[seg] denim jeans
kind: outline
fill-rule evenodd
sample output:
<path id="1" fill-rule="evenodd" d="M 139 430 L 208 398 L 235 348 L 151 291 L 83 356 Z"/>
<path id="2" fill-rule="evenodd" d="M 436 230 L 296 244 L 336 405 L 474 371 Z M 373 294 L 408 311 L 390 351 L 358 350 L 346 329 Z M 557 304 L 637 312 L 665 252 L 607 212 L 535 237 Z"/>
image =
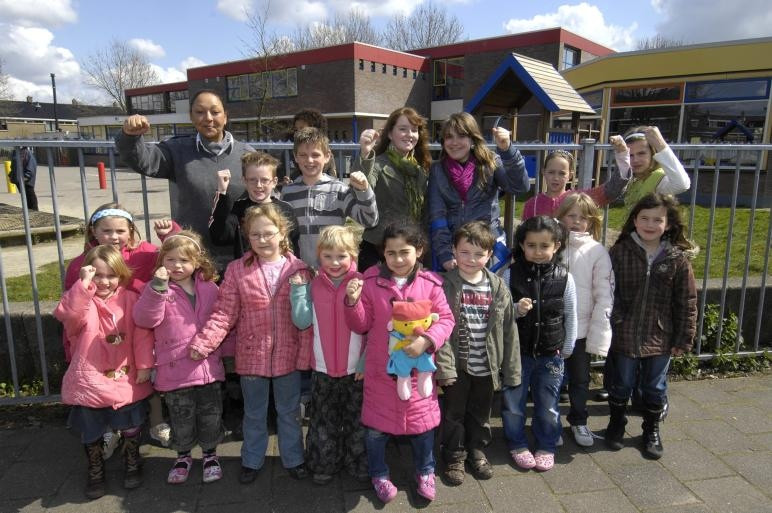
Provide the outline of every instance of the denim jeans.
<path id="1" fill-rule="evenodd" d="M 670 361 L 670 354 L 641 358 L 636 358 L 625 356 L 619 353 L 608 352 L 604 372 L 604 385 L 609 394 L 610 399 L 618 403 L 627 403 L 635 387 L 640 386 L 643 401 L 645 406 L 652 409 L 660 409 L 667 401 L 667 373 Z"/>
<path id="2" fill-rule="evenodd" d="M 371 478 L 389 477 L 389 469 L 386 463 L 385 451 L 388 440 L 392 435 L 368 427 L 366 437 L 366 446 L 369 471 Z M 415 473 L 424 475 L 434 472 L 435 462 L 433 454 L 434 438 L 434 429 L 414 435 L 408 435 L 412 448 Z"/>
<path id="3" fill-rule="evenodd" d="M 521 385 L 514 387 L 505 387 L 502 394 L 502 418 L 504 430 L 510 451 L 527 448 L 528 444 L 525 432 L 526 406 L 529 386 L 534 404 L 532 426 L 532 432 L 536 441 L 536 449 L 555 454 L 556 445 L 562 431 L 559 414 L 559 393 L 564 367 L 563 359 L 559 355 L 535 357 L 527 355 L 521 355 L 522 370 L 521 374 L 522 380 Z"/>
<path id="4" fill-rule="evenodd" d="M 570 407 L 567 419 L 570 425 L 575 426 L 587 424 L 588 413 L 586 404 L 589 392 L 590 371 L 591 355 L 586 352 L 586 338 L 577 339 L 572 355 L 565 362 L 568 381 L 568 388 L 570 403 Z"/>
<path id="5" fill-rule="evenodd" d="M 242 466 L 260 470 L 263 464 L 268 443 L 267 414 L 269 399 L 269 387 L 272 381 L 274 399 L 277 412 L 277 424 L 279 448 L 283 466 L 288 469 L 304 463 L 302 435 L 300 420 L 300 371 L 294 371 L 283 376 L 270 378 L 258 376 L 241 376 L 240 380 L 244 401 L 243 435 L 244 439 L 241 450 Z"/>

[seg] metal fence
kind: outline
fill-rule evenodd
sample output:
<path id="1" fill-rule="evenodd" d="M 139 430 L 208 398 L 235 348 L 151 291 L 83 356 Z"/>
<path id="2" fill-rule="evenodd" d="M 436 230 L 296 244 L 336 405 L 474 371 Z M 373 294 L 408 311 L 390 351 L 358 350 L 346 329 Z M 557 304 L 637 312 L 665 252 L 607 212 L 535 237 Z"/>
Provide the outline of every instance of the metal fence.
<path id="1" fill-rule="evenodd" d="M 768 170 L 761 171 L 771 145 L 700 145 L 678 144 L 671 146 L 690 172 L 692 188 L 681 196 L 689 207 L 689 237 L 695 233 L 695 207 L 699 201 L 710 207 L 705 254 L 695 352 L 702 359 L 714 357 L 716 346 L 705 348 L 705 315 L 709 291 L 713 288 L 718 294 L 719 319 L 724 319 L 728 308 L 731 250 L 734 233 L 741 228 L 734 225 L 740 196 L 750 208 L 740 289 L 737 307 L 738 327 L 734 350 L 739 355 L 757 355 L 770 346 L 770 333 L 762 328 L 767 309 L 765 302 L 772 230 L 769 209 L 757 208 L 761 200 L 769 204 L 770 198 L 763 195 L 762 177 L 766 181 Z M 58 400 L 59 396 L 52 389 L 46 348 L 60 342 L 59 328 L 54 333 L 44 332 L 42 319 L 51 312 L 42 312 L 39 298 L 30 217 L 24 188 L 20 187 L 23 222 L 34 309 L 35 347 L 26 347 L 24 353 L 36 353 L 35 361 L 41 386 L 40 394 L 20 398 L 23 381 L 18 372 L 19 347 L 14 337 L 2 251 L 0 247 L 0 280 L 7 348 L 0 347 L 0 385 L 5 384 L 5 395 L 0 397 L 0 404 L 25 403 Z M 85 160 L 86 154 L 97 152 L 107 157 L 107 170 L 113 201 L 119 201 L 116 149 L 111 141 L 82 141 L 0 140 L 0 155 L 25 146 L 32 147 L 46 156 L 52 202 L 54 227 L 60 276 L 63 285 L 65 269 L 58 194 L 55 173 L 56 152 L 66 149 L 77 152 L 83 219 L 88 219 L 90 212 Z M 515 144 L 525 156 L 530 157 L 533 191 L 539 193 L 541 181 L 539 177 L 541 164 L 547 152 L 559 149 L 577 152 L 577 188 L 586 188 L 603 181 L 613 162 L 613 150 L 610 145 L 584 139 L 580 144 Z M 763 255 L 763 269 L 760 275 L 750 275 L 749 270 L 757 214 L 766 217 L 767 226 Z M 359 149 L 356 143 L 333 143 L 331 147 L 339 170 L 345 178 Z M 250 144 L 257 149 L 283 153 L 284 169 L 290 169 L 292 144 L 288 142 L 255 142 Z M 715 218 L 719 198 L 730 206 L 727 233 L 716 233 Z M 510 243 L 516 221 L 514 198 L 505 197 L 505 223 Z M 140 179 L 145 232 L 150 234 L 150 217 L 147 182 L 143 175 Z M 723 272 L 717 288 L 709 278 L 711 260 L 723 260 Z M 746 191 L 741 191 L 740 175 L 752 175 L 752 182 Z M 732 185 L 729 191 L 719 187 L 721 176 L 730 176 Z M 755 315 L 755 325 L 744 324 L 747 310 Z M 712 248 L 723 236 L 725 241 L 723 254 Z M 719 321 L 715 340 L 722 341 L 723 323 Z M 607 214 L 604 218 L 603 241 L 609 233 Z M 435 143 L 430 148 L 437 153 L 441 147 Z M 712 187 L 702 187 L 701 182 L 709 180 Z M 17 169 L 22 168 L 17 151 Z"/>

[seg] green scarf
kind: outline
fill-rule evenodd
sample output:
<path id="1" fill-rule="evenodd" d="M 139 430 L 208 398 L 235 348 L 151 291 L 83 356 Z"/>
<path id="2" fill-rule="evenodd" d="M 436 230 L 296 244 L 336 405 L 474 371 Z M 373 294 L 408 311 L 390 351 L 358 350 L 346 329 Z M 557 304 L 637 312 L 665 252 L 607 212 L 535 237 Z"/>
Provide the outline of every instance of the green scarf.
<path id="1" fill-rule="evenodd" d="M 419 178 L 423 177 L 424 171 L 411 152 L 408 156 L 402 156 L 391 144 L 386 152 L 390 162 L 395 169 L 404 177 L 405 189 L 409 207 L 409 213 L 415 222 L 420 223 L 422 219 L 422 213 L 424 200 L 424 196 L 418 191 Z"/>

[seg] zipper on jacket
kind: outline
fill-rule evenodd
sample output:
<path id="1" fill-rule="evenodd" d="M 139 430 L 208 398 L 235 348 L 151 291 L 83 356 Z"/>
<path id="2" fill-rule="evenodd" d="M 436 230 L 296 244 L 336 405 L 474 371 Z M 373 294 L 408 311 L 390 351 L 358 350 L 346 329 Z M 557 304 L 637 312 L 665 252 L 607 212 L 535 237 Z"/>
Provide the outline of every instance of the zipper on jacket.
<path id="1" fill-rule="evenodd" d="M 539 343 L 540 339 L 541 317 L 541 311 L 540 313 L 541 305 L 541 267 L 537 265 L 537 270 L 536 293 L 537 298 L 536 315 L 536 335 L 533 347 L 532 349 L 534 358 L 538 357 L 537 356 L 537 348 L 540 344 Z"/>
<path id="2" fill-rule="evenodd" d="M 647 262 L 647 267 L 640 312 L 639 311 L 638 322 L 636 327 L 635 342 L 635 357 L 640 358 L 641 356 L 641 348 L 642 344 L 641 337 L 647 298 L 649 286 L 651 268 L 654 262 L 649 262 L 648 257 L 645 257 Z"/>

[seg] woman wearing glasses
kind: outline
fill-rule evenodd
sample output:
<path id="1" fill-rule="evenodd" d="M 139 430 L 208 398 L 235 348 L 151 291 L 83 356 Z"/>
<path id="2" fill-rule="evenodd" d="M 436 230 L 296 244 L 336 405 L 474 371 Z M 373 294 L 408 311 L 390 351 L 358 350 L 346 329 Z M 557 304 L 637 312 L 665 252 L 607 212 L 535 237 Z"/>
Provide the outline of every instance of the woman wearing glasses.
<path id="1" fill-rule="evenodd" d="M 246 152 L 241 159 L 242 179 L 246 186 L 246 191 L 238 197 L 227 193 L 230 180 L 230 173 L 227 169 L 218 173 L 218 190 L 212 215 L 212 220 L 209 226 L 209 234 L 214 244 L 219 246 L 232 245 L 234 259 L 240 258 L 249 246 L 241 232 L 241 224 L 249 207 L 272 203 L 291 224 L 290 234 L 291 250 L 297 255 L 299 233 L 297 221 L 290 204 L 272 196 L 277 183 L 277 168 L 280 162 L 266 152 Z"/>

